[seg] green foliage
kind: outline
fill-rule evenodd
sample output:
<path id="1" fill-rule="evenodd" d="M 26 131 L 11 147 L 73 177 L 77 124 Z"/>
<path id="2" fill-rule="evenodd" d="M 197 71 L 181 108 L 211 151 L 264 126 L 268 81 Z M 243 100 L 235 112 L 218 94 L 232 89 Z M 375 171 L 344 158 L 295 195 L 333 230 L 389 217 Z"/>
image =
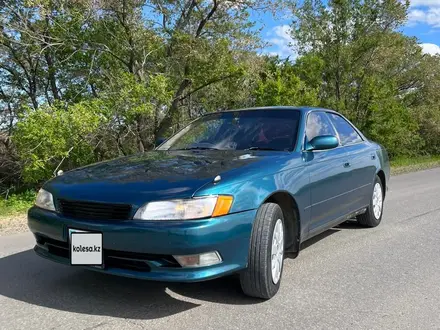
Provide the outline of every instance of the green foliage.
<path id="1" fill-rule="evenodd" d="M 413 171 L 422 170 L 436 167 L 440 167 L 440 156 L 436 155 L 437 156 L 427 156 L 405 157 L 401 157 L 395 158 L 391 160 L 391 174 L 393 175 L 405 173 Z"/>
<path id="2" fill-rule="evenodd" d="M 424 56 L 415 39 L 407 37 L 396 31 L 405 21 L 409 3 L 396 0 L 384 1 L 380 0 L 358 1 L 349 0 L 324 2 L 319 0 L 305 0 L 303 4 L 294 8 L 296 18 L 293 24 L 293 37 L 297 39 L 301 56 L 296 64 L 299 77 L 307 86 L 318 88 L 318 98 L 321 106 L 338 110 L 349 118 L 369 137 L 383 144 L 388 150 L 391 156 L 414 155 L 426 152 L 438 152 L 438 118 L 438 111 L 424 106 L 416 107 L 417 103 L 427 104 L 434 94 L 439 95 L 438 90 L 433 93 L 432 86 L 438 86 L 440 65 L 432 60 L 431 56 Z"/>
<path id="3" fill-rule="evenodd" d="M 130 124 L 134 122 L 141 116 L 153 116 L 155 109 L 169 105 L 173 93 L 169 90 L 167 78 L 162 75 L 152 75 L 148 77 L 148 83 L 137 81 L 134 75 L 122 72 L 108 81 L 109 83 L 103 91 L 100 99 L 114 115 L 122 117 L 125 123 Z"/>
<path id="4" fill-rule="evenodd" d="M 310 52 L 300 57 L 296 60 L 294 68 L 296 73 L 301 80 L 305 82 L 309 88 L 317 89 L 318 90 L 322 87 L 325 62 L 319 55 L 313 52 Z"/>
<path id="5" fill-rule="evenodd" d="M 66 161 L 70 168 L 89 163 L 95 160 L 94 153 L 94 145 L 90 142 L 94 141 L 100 125 L 106 122 L 106 109 L 102 107 L 102 101 L 97 100 L 89 102 L 82 102 L 67 106 L 56 104 L 52 106 L 43 106 L 36 110 L 27 109 L 21 117 L 14 132 L 13 139 L 16 145 L 20 158 L 24 161 L 23 177 L 26 182 L 39 182 L 54 175 L 54 171 Z"/>
<path id="6" fill-rule="evenodd" d="M 373 105 L 374 109 L 371 118 L 371 126 L 367 131 L 370 138 L 386 146 L 390 157 L 398 156 L 413 156 L 419 154 L 422 149 L 423 151 L 423 141 L 417 132 L 418 124 L 407 108 L 401 107 L 396 101 L 386 102 Z"/>
<path id="7" fill-rule="evenodd" d="M 138 126 L 138 121 L 154 122 L 155 110 L 164 107 L 170 102 L 171 96 L 166 78 L 161 75 L 149 76 L 148 84 L 137 81 L 134 75 L 123 72 L 110 80 L 99 99 L 90 99 L 71 104 L 63 104 L 59 102 L 49 105 L 45 105 L 35 110 L 29 108 L 22 114 L 14 132 L 13 138 L 20 157 L 24 163 L 23 174 L 24 181 L 37 183 L 54 175 L 54 171 L 59 168 L 69 169 L 113 156 L 118 154 L 102 154 L 112 142 L 114 131 L 118 136 L 127 135 L 127 129 L 133 125 Z M 150 133 L 150 140 L 153 133 L 154 125 L 145 124 L 139 134 L 145 135 Z M 132 152 L 136 149 L 126 145 L 127 150 Z M 124 144 L 119 137 L 119 144 Z"/>
<path id="8" fill-rule="evenodd" d="M 411 166 L 416 164 L 439 163 L 440 161 L 440 156 L 436 155 L 438 156 L 428 156 L 406 157 L 400 157 L 392 159 L 391 163 L 392 167 L 398 168 L 399 167 L 404 167 Z"/>
<path id="9" fill-rule="evenodd" d="M 435 104 L 431 104 L 418 107 L 413 110 L 414 115 L 418 123 L 418 133 L 422 138 L 424 143 L 422 151 L 426 154 L 435 155 L 440 155 L 440 103 Z"/>
<path id="10" fill-rule="evenodd" d="M 32 190 L 29 190 L 19 194 L 14 194 L 10 195 L 7 199 L 0 199 L 0 216 L 8 215 L 12 213 L 16 213 L 23 212 L 29 209 L 33 204 L 35 200 L 36 196 L 36 192 Z"/>
<path id="11" fill-rule="evenodd" d="M 317 96 L 318 88 L 311 88 L 296 75 L 294 66 L 290 62 L 286 61 L 279 63 L 279 61 L 275 61 L 275 63 L 269 63 L 266 71 L 262 73 L 262 78 L 259 82 L 255 92 L 256 102 L 257 106 L 293 105 L 300 106 L 315 106 L 319 104 Z"/>

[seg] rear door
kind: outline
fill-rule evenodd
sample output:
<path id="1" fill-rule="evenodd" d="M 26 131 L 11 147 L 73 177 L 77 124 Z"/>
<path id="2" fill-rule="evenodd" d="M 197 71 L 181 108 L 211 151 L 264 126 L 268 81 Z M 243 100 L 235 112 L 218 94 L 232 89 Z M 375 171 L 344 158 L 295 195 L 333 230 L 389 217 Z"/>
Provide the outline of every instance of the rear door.
<path id="1" fill-rule="evenodd" d="M 354 212 L 361 208 L 365 207 L 369 202 L 372 191 L 372 185 L 375 174 L 376 155 L 369 142 L 364 140 L 360 134 L 356 130 L 345 118 L 336 113 L 327 113 L 338 134 L 341 146 L 345 151 L 347 159 L 345 163 L 350 174 L 350 179 L 348 182 L 348 187 L 350 191 L 350 212 Z"/>
<path id="2" fill-rule="evenodd" d="M 332 223 L 349 212 L 351 202 L 347 199 L 351 197 L 348 195 L 349 187 L 350 170 L 345 165 L 347 157 L 345 148 L 338 147 L 334 149 L 317 151 L 303 151 L 304 159 L 309 171 L 310 179 L 311 217 L 309 227 L 309 235 L 312 236 L 331 226 Z M 314 111 L 309 113 L 306 122 L 306 140 L 311 141 L 314 137 L 322 135 L 337 135 L 326 112 L 320 111 Z"/>

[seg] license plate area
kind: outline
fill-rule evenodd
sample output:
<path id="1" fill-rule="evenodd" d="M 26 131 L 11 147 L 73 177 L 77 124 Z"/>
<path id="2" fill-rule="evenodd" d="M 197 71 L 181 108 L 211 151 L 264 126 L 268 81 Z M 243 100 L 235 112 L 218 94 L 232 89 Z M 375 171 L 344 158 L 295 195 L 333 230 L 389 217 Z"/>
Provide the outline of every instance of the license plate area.
<path id="1" fill-rule="evenodd" d="M 68 232 L 69 236 L 69 241 L 70 257 L 71 265 L 82 266 L 90 266 L 98 268 L 103 268 L 103 256 L 102 237 L 102 233 L 98 232 L 92 232 L 81 230 L 69 228 Z"/>

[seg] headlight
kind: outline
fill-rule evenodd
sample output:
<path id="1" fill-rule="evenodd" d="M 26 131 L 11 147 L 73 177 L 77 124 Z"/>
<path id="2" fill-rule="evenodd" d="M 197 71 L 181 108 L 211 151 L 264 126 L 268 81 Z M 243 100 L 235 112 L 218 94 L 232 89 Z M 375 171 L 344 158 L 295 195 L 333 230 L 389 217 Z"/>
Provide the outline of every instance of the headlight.
<path id="1" fill-rule="evenodd" d="M 47 191 L 43 189 L 40 189 L 38 193 L 36 198 L 35 205 L 41 208 L 48 210 L 55 211 L 55 208 L 52 194 Z"/>
<path id="2" fill-rule="evenodd" d="M 182 220 L 197 219 L 222 216 L 229 213 L 232 204 L 233 198 L 232 196 L 213 196 L 201 197 L 190 199 L 175 200 L 152 202 L 146 204 L 140 208 L 138 210 L 134 216 L 134 219 L 141 220 Z"/>

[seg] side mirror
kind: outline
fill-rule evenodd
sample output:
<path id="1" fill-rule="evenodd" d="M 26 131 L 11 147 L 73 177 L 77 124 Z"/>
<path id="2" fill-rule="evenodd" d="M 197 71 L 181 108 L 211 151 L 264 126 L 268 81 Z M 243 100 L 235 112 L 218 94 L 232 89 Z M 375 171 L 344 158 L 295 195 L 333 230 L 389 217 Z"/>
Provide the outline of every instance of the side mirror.
<path id="1" fill-rule="evenodd" d="M 155 141 L 155 145 L 156 147 L 163 143 L 166 139 L 165 137 L 158 137 Z"/>
<path id="2" fill-rule="evenodd" d="M 321 136 L 317 136 L 310 141 L 306 147 L 307 152 L 308 151 L 319 150 L 325 150 L 332 149 L 338 147 L 339 143 L 339 142 L 336 136 L 330 135 L 323 135 Z"/>

